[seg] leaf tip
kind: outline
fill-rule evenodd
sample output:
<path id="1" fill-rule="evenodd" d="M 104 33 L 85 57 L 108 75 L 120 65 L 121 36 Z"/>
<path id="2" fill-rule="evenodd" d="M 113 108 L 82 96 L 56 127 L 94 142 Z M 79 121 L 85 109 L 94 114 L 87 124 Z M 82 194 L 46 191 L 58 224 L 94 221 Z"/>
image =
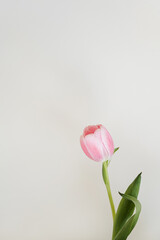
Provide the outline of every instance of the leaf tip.
<path id="1" fill-rule="evenodd" d="M 140 172 L 137 177 L 137 178 L 141 178 L 142 172 Z"/>
<path id="2" fill-rule="evenodd" d="M 115 148 L 113 153 L 114 153 L 119 150 L 120 147 L 116 147 L 118 148 Z"/>
<path id="3" fill-rule="evenodd" d="M 122 195 L 122 198 L 124 194 L 120 192 L 118 192 L 121 197 Z"/>

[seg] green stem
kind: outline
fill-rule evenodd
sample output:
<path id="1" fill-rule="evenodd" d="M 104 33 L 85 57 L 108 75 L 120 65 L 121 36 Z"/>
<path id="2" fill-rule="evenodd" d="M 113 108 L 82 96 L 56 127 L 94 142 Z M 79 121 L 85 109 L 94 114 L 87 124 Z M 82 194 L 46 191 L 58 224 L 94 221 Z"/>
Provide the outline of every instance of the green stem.
<path id="1" fill-rule="evenodd" d="M 106 186 L 107 191 L 108 195 L 111 208 L 113 218 L 113 222 L 114 222 L 115 216 L 115 208 L 112 196 L 110 185 L 109 179 L 108 170 L 109 161 L 108 160 L 104 162 L 103 161 L 102 171 L 103 179 Z"/>

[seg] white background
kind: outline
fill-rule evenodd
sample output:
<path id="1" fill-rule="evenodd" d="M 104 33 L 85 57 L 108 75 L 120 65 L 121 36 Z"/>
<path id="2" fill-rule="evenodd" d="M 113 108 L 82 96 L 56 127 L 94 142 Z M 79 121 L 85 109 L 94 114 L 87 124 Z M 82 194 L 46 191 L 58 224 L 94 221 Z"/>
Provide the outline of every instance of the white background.
<path id="1" fill-rule="evenodd" d="M 79 138 L 85 125 L 103 123 L 110 132 L 116 145 L 121 149 L 113 156 L 109 171 L 114 199 L 117 207 L 120 198 L 118 191 L 124 192 L 129 183 L 142 171 L 142 183 L 139 198 L 142 204 L 142 211 L 138 224 L 128 239 L 133 240 L 160 240 L 159 228 L 160 218 L 159 204 L 160 200 L 160 152 L 159 148 L 160 122 L 160 2 L 155 0 L 115 0 L 95 1 L 91 0 L 79 1 L 74 0 L 70 1 L 42 1 L 38 0 L 14 1 L 1 1 L 0 12 L 0 240 L 111 240 L 112 226 L 112 218 L 106 191 L 101 174 L 101 163 L 93 162 L 86 157 L 80 147 Z"/>

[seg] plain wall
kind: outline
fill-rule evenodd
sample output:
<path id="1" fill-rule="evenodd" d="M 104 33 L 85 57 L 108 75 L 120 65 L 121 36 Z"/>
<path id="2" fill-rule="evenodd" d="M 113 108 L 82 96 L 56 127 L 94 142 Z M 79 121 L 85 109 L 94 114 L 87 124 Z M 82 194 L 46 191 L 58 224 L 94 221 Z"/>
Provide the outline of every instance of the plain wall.
<path id="1" fill-rule="evenodd" d="M 1 1 L 0 8 L 0 239 L 5 240 L 102 240 L 111 239 L 112 227 L 112 217 L 106 191 L 101 174 L 101 163 L 93 162 L 86 157 L 80 148 L 79 137 L 86 125 L 100 123 L 104 124 L 111 134 L 114 140 L 115 146 L 119 146 L 120 150 L 113 156 L 109 171 L 113 195 L 116 206 L 120 200 L 119 191 L 124 192 L 126 188 L 139 172 L 143 171 L 141 188 L 139 198 L 142 204 L 142 212 L 136 227 L 130 236 L 129 240 L 160 240 L 159 228 L 160 176 L 160 153 L 159 149 L 160 123 L 160 0 L 134 0 L 113 0 L 97 1 L 93 0 L 77 1 L 57 1 L 42 0 L 15 1 L 7 0 Z"/>

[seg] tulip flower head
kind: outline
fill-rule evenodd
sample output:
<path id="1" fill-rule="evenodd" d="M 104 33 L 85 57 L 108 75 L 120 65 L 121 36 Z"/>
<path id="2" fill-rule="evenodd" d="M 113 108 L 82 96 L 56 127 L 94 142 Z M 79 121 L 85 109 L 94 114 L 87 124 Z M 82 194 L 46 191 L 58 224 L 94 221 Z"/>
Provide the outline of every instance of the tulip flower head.
<path id="1" fill-rule="evenodd" d="M 103 125 L 99 124 L 100 125 L 96 125 L 88 126 L 84 129 L 83 134 L 80 138 L 80 142 L 82 149 L 87 156 L 91 159 L 98 162 L 104 160 L 110 159 L 114 152 L 114 144 L 111 136 L 107 130 Z"/>

